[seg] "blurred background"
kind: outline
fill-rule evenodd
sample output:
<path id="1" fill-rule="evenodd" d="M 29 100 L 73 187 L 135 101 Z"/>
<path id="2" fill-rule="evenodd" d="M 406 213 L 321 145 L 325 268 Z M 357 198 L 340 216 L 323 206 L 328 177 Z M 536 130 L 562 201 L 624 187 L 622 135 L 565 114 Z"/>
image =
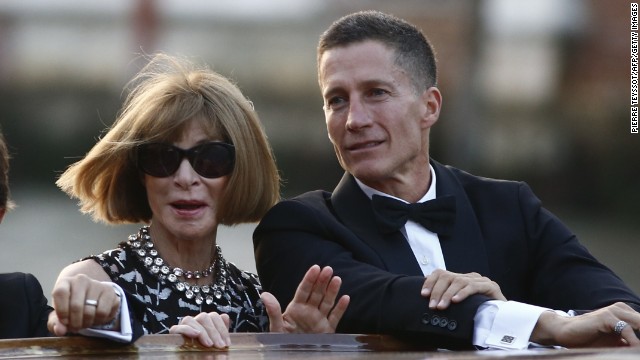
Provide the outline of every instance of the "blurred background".
<path id="1" fill-rule="evenodd" d="M 55 187 L 54 180 L 70 164 L 84 155 L 113 121 L 124 98 L 123 86 L 145 64 L 141 55 L 159 52 L 188 56 L 233 79 L 254 103 L 272 143 L 284 180 L 283 195 L 287 197 L 313 189 L 333 189 L 342 174 L 326 135 L 321 97 L 317 86 L 315 49 L 319 35 L 337 18 L 357 10 L 374 9 L 390 12 L 421 27 L 436 47 L 440 71 L 440 87 L 444 95 L 443 113 L 432 133 L 432 158 L 483 176 L 527 181 L 548 208 L 564 220 L 596 257 L 615 270 L 636 292 L 640 292 L 640 241 L 639 135 L 630 133 L 630 4 L 625 1 L 591 0 L 548 0 L 526 1 L 502 0 L 269 0 L 210 1 L 206 0 L 4 0 L 0 2 L 0 122 L 13 156 L 10 173 L 12 197 L 19 207 L 8 214 L 0 227 L 1 271 L 28 271 L 38 276 L 48 296 L 60 269 L 76 259 L 114 247 L 139 226 L 112 226 L 96 223 L 78 212 L 76 204 Z M 223 229 L 218 238 L 226 258 L 246 269 L 254 271 L 251 236 L 255 223 Z"/>

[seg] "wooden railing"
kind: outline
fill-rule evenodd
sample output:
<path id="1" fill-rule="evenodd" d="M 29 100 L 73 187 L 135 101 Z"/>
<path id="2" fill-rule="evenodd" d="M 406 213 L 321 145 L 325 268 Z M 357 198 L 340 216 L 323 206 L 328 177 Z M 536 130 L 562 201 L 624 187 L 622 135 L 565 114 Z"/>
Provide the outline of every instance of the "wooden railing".
<path id="1" fill-rule="evenodd" d="M 505 360 L 522 359 L 629 359 L 640 358 L 640 348 L 616 348 L 567 350 L 545 349 L 509 352 L 505 351 L 460 352 L 442 351 L 422 347 L 414 343 L 405 342 L 393 337 L 380 335 L 334 334 L 288 334 L 266 333 L 262 334 L 239 333 L 231 334 L 232 346 L 227 349 L 214 349 L 202 347 L 196 340 L 183 338 L 179 335 L 151 335 L 143 336 L 133 344 L 121 344 L 107 340 L 80 336 L 0 340 L 0 359 L 43 359 L 47 358 L 68 359 L 90 358 L 95 359 L 215 359 L 317 359 L 399 359 L 476 359 L 480 360 L 497 359 Z"/>

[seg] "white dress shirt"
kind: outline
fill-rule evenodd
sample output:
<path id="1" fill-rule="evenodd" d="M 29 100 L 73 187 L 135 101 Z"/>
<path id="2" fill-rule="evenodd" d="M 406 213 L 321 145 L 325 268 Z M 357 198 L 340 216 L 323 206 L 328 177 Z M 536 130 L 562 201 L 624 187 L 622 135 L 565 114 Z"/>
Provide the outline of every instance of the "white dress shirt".
<path id="1" fill-rule="evenodd" d="M 484 348 L 503 349 L 526 349 L 529 345 L 529 339 L 535 325 L 541 313 L 550 309 L 513 301 L 490 300 L 480 306 L 474 318 L 474 327 L 473 344 Z M 428 277 L 436 268 L 446 270 L 446 264 L 437 234 L 430 231 L 414 221 L 409 220 L 401 230 L 408 242 L 424 275 Z M 434 169 L 430 164 L 431 182 L 428 192 L 417 202 L 421 203 L 436 198 L 436 178 Z M 406 203 L 406 201 L 381 192 L 369 187 L 357 179 L 355 180 L 369 198 L 375 195 L 387 196 Z"/>

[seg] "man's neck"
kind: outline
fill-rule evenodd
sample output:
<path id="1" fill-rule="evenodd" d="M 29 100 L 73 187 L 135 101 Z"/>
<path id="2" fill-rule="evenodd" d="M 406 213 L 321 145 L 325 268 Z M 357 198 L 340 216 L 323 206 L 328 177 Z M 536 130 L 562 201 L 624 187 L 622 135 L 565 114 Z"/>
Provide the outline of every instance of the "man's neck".
<path id="1" fill-rule="evenodd" d="M 401 199 L 409 203 L 413 203 L 428 200 L 424 198 L 428 194 L 430 199 L 435 198 L 435 183 L 436 181 L 434 169 L 429 165 L 423 175 L 414 182 L 402 183 L 395 182 L 401 186 L 390 186 L 389 182 L 386 183 L 384 187 L 379 184 L 372 184 L 377 186 L 372 186 L 357 178 L 356 181 L 362 190 L 370 197 L 374 194 L 386 195 Z"/>

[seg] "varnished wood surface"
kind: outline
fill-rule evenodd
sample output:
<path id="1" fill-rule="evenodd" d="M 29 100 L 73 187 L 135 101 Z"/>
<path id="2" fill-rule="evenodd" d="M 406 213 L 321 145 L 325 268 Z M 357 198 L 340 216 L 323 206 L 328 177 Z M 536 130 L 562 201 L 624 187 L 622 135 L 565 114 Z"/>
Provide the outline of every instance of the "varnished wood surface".
<path id="1" fill-rule="evenodd" d="M 340 359 L 396 359 L 400 360 L 439 359 L 463 360 L 468 359 L 484 360 L 489 359 L 589 359 L 598 360 L 621 359 L 640 359 L 640 349 L 624 348 L 566 350 L 543 349 L 539 350 L 511 351 L 452 352 L 421 348 L 415 344 L 407 343 L 395 338 L 381 335 L 324 334 L 231 334 L 232 346 L 228 349 L 221 350 L 204 348 L 196 341 L 177 335 L 145 335 L 132 345 L 124 345 L 101 339 L 82 337 L 38 338 L 30 339 L 0 340 L 0 359 L 165 359 L 198 360 L 289 359 L 335 360 Z"/>

